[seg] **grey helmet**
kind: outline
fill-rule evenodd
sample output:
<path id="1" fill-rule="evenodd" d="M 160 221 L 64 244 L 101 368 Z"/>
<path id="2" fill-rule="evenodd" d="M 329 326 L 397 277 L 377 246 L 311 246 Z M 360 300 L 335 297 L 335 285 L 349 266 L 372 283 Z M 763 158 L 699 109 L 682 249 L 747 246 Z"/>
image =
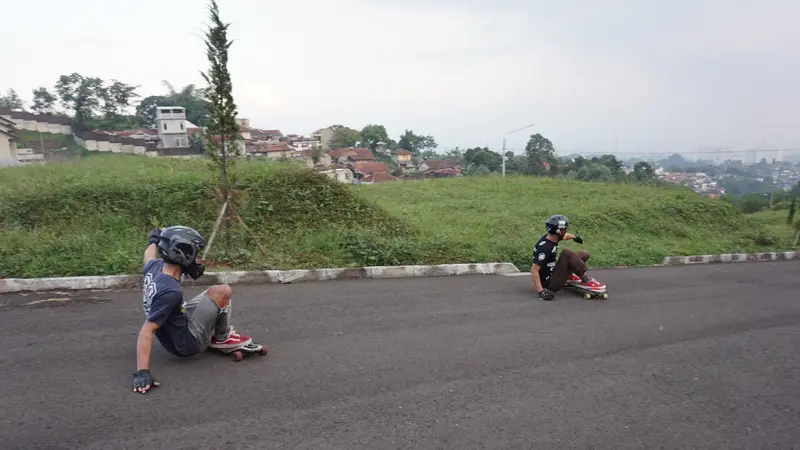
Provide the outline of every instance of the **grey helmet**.
<path id="1" fill-rule="evenodd" d="M 164 261 L 178 265 L 185 269 L 193 265 L 201 250 L 205 245 L 204 239 L 195 229 L 183 226 L 173 226 L 162 229 L 160 236 L 160 240 L 157 246 L 158 254 Z"/>
<path id="2" fill-rule="evenodd" d="M 557 234 L 563 237 L 568 227 L 568 220 L 566 216 L 558 214 L 549 217 L 546 222 L 546 229 L 549 234 Z"/>

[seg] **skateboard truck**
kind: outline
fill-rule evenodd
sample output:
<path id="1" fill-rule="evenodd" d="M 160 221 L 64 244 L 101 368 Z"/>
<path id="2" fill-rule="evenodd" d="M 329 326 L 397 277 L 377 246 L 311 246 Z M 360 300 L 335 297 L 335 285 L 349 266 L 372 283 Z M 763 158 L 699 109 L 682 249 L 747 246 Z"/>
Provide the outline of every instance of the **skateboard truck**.
<path id="1" fill-rule="evenodd" d="M 209 347 L 209 349 L 225 354 L 232 354 L 234 362 L 240 362 L 246 356 L 257 354 L 263 356 L 268 354 L 268 350 L 265 346 L 251 342 L 248 344 L 243 346 L 228 348 L 223 348 Z"/>

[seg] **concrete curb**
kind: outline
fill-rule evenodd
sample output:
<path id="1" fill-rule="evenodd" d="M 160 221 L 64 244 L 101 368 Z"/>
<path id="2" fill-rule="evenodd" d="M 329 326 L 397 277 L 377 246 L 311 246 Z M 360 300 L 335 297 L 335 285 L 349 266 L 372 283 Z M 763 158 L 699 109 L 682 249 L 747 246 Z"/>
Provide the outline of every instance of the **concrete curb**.
<path id="1" fill-rule="evenodd" d="M 198 281 L 184 276 L 184 286 L 205 286 L 217 284 L 282 284 L 311 281 L 369 279 L 471 275 L 519 273 L 519 269 L 512 263 L 480 263 L 471 264 L 418 265 L 400 266 L 378 266 L 355 268 L 329 268 L 325 269 L 207 272 Z M 59 290 L 90 290 L 120 288 L 133 288 L 141 286 L 142 275 L 115 275 L 113 276 L 93 276 L 21 279 L 0 279 L 0 293 Z"/>
<path id="2" fill-rule="evenodd" d="M 800 260 L 800 252 L 789 251 L 783 252 L 747 253 L 720 254 L 708 255 L 680 256 L 669 256 L 664 258 L 664 265 L 680 265 L 701 264 L 720 263 L 743 262 L 790 260 Z"/>

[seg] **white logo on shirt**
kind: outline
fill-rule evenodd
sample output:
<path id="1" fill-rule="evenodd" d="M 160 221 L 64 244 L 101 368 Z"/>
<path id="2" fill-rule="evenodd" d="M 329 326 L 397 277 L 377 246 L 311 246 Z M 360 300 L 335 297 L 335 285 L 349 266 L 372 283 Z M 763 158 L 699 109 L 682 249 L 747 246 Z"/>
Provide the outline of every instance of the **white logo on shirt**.
<path id="1" fill-rule="evenodd" d="M 157 292 L 157 287 L 152 273 L 145 274 L 143 285 L 143 307 L 146 318 L 149 315 L 152 302 Z"/>
<path id="2" fill-rule="evenodd" d="M 546 256 L 544 253 L 542 253 L 538 256 L 538 260 L 543 261 L 545 260 Z"/>

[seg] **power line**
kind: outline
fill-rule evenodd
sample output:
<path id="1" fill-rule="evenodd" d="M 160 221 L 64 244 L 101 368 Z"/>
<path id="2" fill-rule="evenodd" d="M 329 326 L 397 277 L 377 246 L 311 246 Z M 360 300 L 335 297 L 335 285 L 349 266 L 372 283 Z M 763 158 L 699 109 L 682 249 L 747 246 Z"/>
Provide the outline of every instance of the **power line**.
<path id="1" fill-rule="evenodd" d="M 605 154 L 622 155 L 635 155 L 639 156 L 658 155 L 670 155 L 674 154 L 683 155 L 688 154 L 692 155 L 697 154 L 719 154 L 742 153 L 746 153 L 795 152 L 800 151 L 800 149 L 757 149 L 755 150 L 708 150 L 686 151 L 651 152 L 629 152 L 607 151 L 578 151 L 562 152 L 565 154 L 578 154 L 582 155 L 587 154 L 594 154 L 601 155 Z M 507 147 L 506 151 L 520 151 L 524 152 L 525 149 L 508 149 Z"/>

